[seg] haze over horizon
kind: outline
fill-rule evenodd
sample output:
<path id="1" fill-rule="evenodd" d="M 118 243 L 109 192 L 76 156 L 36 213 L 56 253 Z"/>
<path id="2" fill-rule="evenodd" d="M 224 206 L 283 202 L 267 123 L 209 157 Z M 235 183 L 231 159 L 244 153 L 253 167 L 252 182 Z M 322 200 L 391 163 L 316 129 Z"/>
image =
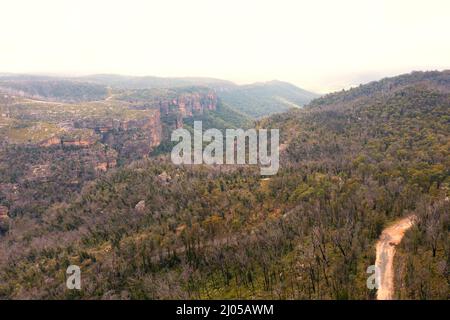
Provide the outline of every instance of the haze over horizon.
<path id="1" fill-rule="evenodd" d="M 450 3 L 443 0 L 433 0 L 425 3 L 417 1 L 378 2 L 349 0 L 338 3 L 331 1 L 236 1 L 218 2 L 205 0 L 185 1 L 176 0 L 162 1 L 64 1 L 48 0 L 38 1 L 18 0 L 4 5 L 4 9 L 0 13 L 0 72 L 70 74 L 80 75 L 102 73 L 130 75 L 172 77 L 210 77 L 228 80 L 241 84 L 275 79 L 290 82 L 302 88 L 320 93 L 333 91 L 385 77 L 416 70 L 441 70 L 450 68 L 450 43 L 448 39 Z"/>

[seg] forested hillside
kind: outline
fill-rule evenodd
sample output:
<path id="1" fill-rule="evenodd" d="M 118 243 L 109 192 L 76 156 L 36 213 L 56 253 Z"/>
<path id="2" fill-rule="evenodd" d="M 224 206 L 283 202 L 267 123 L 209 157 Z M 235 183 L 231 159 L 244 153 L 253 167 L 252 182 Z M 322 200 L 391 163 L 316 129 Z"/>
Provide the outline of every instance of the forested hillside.
<path id="1" fill-rule="evenodd" d="M 302 89 L 288 83 L 279 81 L 271 81 L 263 83 L 257 83 L 229 88 L 218 91 L 218 94 L 225 104 L 250 117 L 254 118 L 258 118 L 272 114 L 284 112 L 292 108 L 299 108 L 307 104 L 319 95 Z"/>
<path id="2" fill-rule="evenodd" d="M 411 73 L 319 98 L 307 107 L 272 116 L 257 123 L 257 127 L 281 129 L 281 165 L 278 174 L 269 178 L 261 177 L 256 166 L 173 166 L 166 155 L 137 161 L 110 171 L 86 185 L 78 196 L 67 200 L 57 201 L 35 219 L 28 217 L 13 218 L 0 242 L 0 298 L 113 298 L 158 299 L 195 298 L 356 299 L 374 299 L 376 292 L 367 288 L 367 267 L 374 264 L 376 242 L 384 226 L 399 217 L 414 213 L 418 218 L 417 225 L 407 232 L 396 259 L 397 298 L 449 299 L 449 236 L 450 130 L 450 76 L 448 72 Z M 65 288 L 65 272 L 69 264 L 80 265 L 82 273 L 82 291 L 70 291 Z M 207 111 L 201 115 L 208 118 L 211 112 Z"/>

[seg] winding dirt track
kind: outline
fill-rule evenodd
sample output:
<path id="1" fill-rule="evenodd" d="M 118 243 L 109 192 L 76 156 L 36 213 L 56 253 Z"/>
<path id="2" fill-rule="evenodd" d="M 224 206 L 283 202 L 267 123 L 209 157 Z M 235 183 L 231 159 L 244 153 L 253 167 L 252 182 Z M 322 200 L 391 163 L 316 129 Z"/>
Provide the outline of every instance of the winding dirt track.
<path id="1" fill-rule="evenodd" d="M 392 225 L 383 230 L 379 240 L 376 245 L 376 260 L 375 264 L 379 271 L 380 275 L 380 281 L 377 293 L 377 300 L 390 300 L 393 298 L 394 288 L 394 271 L 393 264 L 395 252 L 395 246 L 400 243 L 406 231 L 414 224 L 415 216 L 411 215 L 396 222 Z"/>

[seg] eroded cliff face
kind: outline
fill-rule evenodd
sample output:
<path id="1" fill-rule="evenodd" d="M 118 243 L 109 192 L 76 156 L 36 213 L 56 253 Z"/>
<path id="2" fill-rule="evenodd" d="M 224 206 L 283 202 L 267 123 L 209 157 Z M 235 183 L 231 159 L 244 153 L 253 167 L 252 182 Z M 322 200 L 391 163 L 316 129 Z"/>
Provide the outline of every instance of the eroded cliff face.
<path id="1" fill-rule="evenodd" d="M 9 216 L 8 215 L 9 210 L 6 206 L 2 206 L 1 204 L 0 209 L 0 220 L 3 219 L 8 219 Z"/>
<path id="2" fill-rule="evenodd" d="M 54 147 L 74 147 L 82 149 L 87 149 L 97 153 L 103 148 L 106 150 L 100 152 L 98 159 L 94 162 L 94 167 L 97 172 L 105 171 L 116 166 L 118 162 L 123 163 L 139 159 L 148 154 L 161 143 L 162 137 L 162 125 L 161 121 L 160 110 L 146 110 L 130 119 L 119 119 L 91 118 L 79 119 L 70 124 L 66 124 L 64 130 L 59 134 L 51 137 L 41 142 L 40 146 L 45 148 Z M 108 151 L 114 150 L 113 154 Z"/>
<path id="3" fill-rule="evenodd" d="M 171 113 L 178 114 L 182 117 L 192 116 L 197 113 L 197 114 L 201 114 L 206 110 L 215 110 L 217 106 L 217 102 L 218 100 L 215 91 L 212 90 L 205 93 L 201 92 L 194 92 L 180 93 L 177 97 L 170 99 L 165 98 L 159 100 L 159 106 L 161 113 L 166 115 Z"/>
<path id="4" fill-rule="evenodd" d="M 206 110 L 216 110 L 218 101 L 217 93 L 213 90 L 207 91 L 189 92 L 179 93 L 176 97 L 160 99 L 157 104 L 160 110 L 161 116 L 165 117 L 164 125 L 169 127 L 169 131 L 175 129 L 183 127 L 183 118 L 190 117 L 201 114 Z M 167 119 L 171 119 L 168 123 Z"/>
<path id="5" fill-rule="evenodd" d="M 52 137 L 50 138 L 45 140 L 40 143 L 40 146 L 45 147 L 49 147 L 62 144 L 61 143 L 61 139 L 58 137 Z"/>
<path id="6" fill-rule="evenodd" d="M 154 96 L 151 100 L 127 101 L 132 104 L 123 107 L 130 109 L 120 116 L 102 117 L 82 117 L 65 122 L 61 133 L 53 136 L 40 143 L 41 147 L 62 146 L 70 146 L 82 148 L 90 148 L 99 143 L 109 147 L 117 151 L 118 155 L 117 161 L 121 163 L 138 159 L 148 154 L 165 140 L 170 139 L 170 131 L 182 127 L 184 118 L 202 114 L 208 110 L 216 110 L 218 101 L 215 91 L 202 88 L 180 91 L 171 91 L 168 95 Z M 100 161 L 96 169 L 100 171 L 104 171 L 113 166 L 106 161 Z"/>
<path id="7" fill-rule="evenodd" d="M 207 94 L 193 93 L 183 94 L 176 100 L 174 102 L 178 107 L 178 111 L 182 117 L 191 116 L 195 113 L 203 113 L 204 110 L 215 110 L 217 103 L 217 98 L 216 93 L 212 91 Z"/>
<path id="8" fill-rule="evenodd" d="M 120 96 L 120 100 L 129 103 L 128 109 L 137 110 L 156 111 L 155 115 L 149 120 L 153 127 L 148 127 L 151 133 L 151 147 L 159 145 L 161 141 L 168 138 L 168 132 L 183 126 L 183 118 L 190 117 L 197 115 L 202 114 L 207 110 L 216 110 L 218 102 L 218 97 L 215 90 L 203 87 L 195 88 L 149 90 L 127 93 Z"/>
<path id="9" fill-rule="evenodd" d="M 96 142 L 95 138 L 94 137 L 88 138 L 67 138 L 54 136 L 41 142 L 39 146 L 45 147 L 49 147 L 58 145 L 65 146 L 90 147 L 88 146 L 90 146 Z"/>
<path id="10" fill-rule="evenodd" d="M 9 218 L 8 214 L 9 210 L 8 207 L 0 205 L 0 235 L 3 235 L 9 228 Z"/>
<path id="11" fill-rule="evenodd" d="M 151 115 L 145 117 L 141 119 L 127 121 L 122 124 L 122 130 L 128 130 L 131 128 L 138 128 L 144 131 L 149 138 L 148 142 L 150 147 L 154 147 L 158 146 L 161 142 L 162 138 L 162 132 L 161 113 L 159 109 L 151 110 L 152 111 Z"/>
<path id="12" fill-rule="evenodd" d="M 108 149 L 110 150 L 105 151 L 102 156 L 96 164 L 94 168 L 97 172 L 105 172 L 109 169 L 113 168 L 117 166 L 117 161 L 118 153 L 114 150 Z"/>
<path id="13" fill-rule="evenodd" d="M 133 138 L 132 132 L 137 131 L 140 133 L 134 137 L 139 140 L 144 140 L 150 148 L 158 146 L 161 142 L 162 136 L 161 114 L 159 109 L 154 109 L 148 110 L 140 117 L 135 119 L 129 119 L 125 120 L 121 119 L 87 119 L 79 120 L 74 123 L 75 128 L 87 129 L 91 129 L 100 137 L 100 141 L 107 144 L 114 144 L 114 140 L 119 136 L 125 136 L 127 135 Z"/>
<path id="14" fill-rule="evenodd" d="M 152 147 L 156 147 L 161 143 L 162 137 L 162 130 L 161 115 L 160 110 L 155 110 L 154 114 L 150 119 L 148 123 L 150 127 L 149 129 L 150 133 L 151 140 L 150 141 L 150 146 Z"/>

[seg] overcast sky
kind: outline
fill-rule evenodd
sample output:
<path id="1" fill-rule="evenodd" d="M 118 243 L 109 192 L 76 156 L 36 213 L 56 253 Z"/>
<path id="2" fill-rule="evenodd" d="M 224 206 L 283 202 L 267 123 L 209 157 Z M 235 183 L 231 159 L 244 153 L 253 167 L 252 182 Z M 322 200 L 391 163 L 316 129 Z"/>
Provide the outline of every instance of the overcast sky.
<path id="1" fill-rule="evenodd" d="M 116 73 L 133 75 L 180 76 L 206 76 L 226 79 L 241 83 L 277 79 L 291 82 L 301 87 L 319 92 L 325 92 L 413 70 L 450 69 L 450 0 L 406 1 L 379 1 L 351 0 L 347 1 L 253 0 L 78 0 L 74 1 L 58 0 L 0 0 L 0 72 L 84 74 L 95 73 Z"/>

